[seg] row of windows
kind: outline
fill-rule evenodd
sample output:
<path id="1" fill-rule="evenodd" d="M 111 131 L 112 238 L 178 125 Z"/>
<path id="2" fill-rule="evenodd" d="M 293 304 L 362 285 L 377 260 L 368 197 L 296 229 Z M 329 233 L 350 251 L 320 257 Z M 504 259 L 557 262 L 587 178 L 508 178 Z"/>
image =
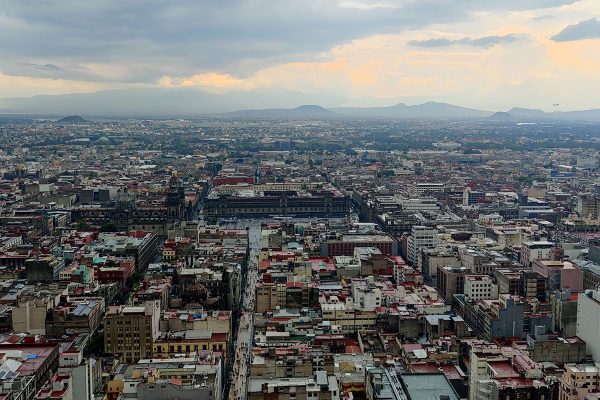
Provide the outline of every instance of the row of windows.
<path id="1" fill-rule="evenodd" d="M 156 346 L 156 352 L 159 353 L 167 352 L 167 348 L 169 353 L 173 353 L 178 352 L 180 353 L 185 351 L 186 352 L 197 351 L 201 349 L 204 350 L 209 350 L 209 344 L 204 344 L 202 345 L 191 345 L 165 346 Z M 224 344 L 212 344 L 212 351 L 224 351 Z"/>

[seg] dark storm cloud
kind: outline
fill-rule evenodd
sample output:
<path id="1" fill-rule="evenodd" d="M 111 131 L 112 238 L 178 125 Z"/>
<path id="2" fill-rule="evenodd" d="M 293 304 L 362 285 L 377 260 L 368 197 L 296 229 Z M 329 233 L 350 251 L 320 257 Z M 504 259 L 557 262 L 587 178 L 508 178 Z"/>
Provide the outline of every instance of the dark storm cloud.
<path id="1" fill-rule="evenodd" d="M 561 42 L 574 41 L 578 40 L 600 38 L 600 21 L 595 18 L 591 18 L 566 27 L 559 33 L 551 37 L 552 40 L 556 42 Z"/>
<path id="2" fill-rule="evenodd" d="M 251 74 L 257 69 L 274 63 L 314 59 L 321 52 L 351 40 L 379 33 L 394 33 L 417 29 L 435 23 L 450 23 L 472 18 L 471 11 L 519 10 L 550 7 L 574 2 L 574 0 L 545 0 L 492 2 L 485 0 L 422 0 L 416 1 L 396 0 L 383 7 L 373 7 L 365 0 L 366 8 L 328 0 L 252 0 L 175 0 L 169 1 L 147 0 L 102 0 L 92 1 L 70 0 L 52 1 L 22 0 L 0 3 L 0 71 L 36 75 L 42 71 L 30 67 L 16 72 L 14 66 L 20 63 L 67 65 L 107 64 L 126 66 L 130 72 L 115 79 L 134 82 L 154 82 L 165 73 L 183 75 L 211 70 L 220 70 L 242 76 Z M 85 68 L 65 68 L 61 75 L 72 80 L 74 71 L 85 79 L 110 80 L 103 74 L 96 75 Z M 47 71 L 60 78 L 61 71 Z"/>
<path id="3" fill-rule="evenodd" d="M 466 37 L 458 39 L 438 38 L 423 40 L 412 40 L 408 42 L 409 45 L 417 47 L 430 48 L 448 47 L 455 45 L 464 45 L 488 48 L 497 45 L 511 43 L 526 38 L 526 35 L 514 34 L 507 34 L 509 35 L 495 36 L 489 36 L 478 38 L 474 38 Z"/>

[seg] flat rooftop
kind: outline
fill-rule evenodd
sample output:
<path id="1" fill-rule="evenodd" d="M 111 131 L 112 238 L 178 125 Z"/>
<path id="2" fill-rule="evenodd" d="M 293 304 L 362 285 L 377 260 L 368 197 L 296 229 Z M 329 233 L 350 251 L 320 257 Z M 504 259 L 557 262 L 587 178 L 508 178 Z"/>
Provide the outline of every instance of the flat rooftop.
<path id="1" fill-rule="evenodd" d="M 460 400 L 458 396 L 443 373 L 431 374 L 426 373 L 424 374 L 404 374 L 399 377 L 402 380 L 404 389 L 410 400 L 425 400 L 438 399 L 442 396 L 447 396 L 448 400 Z"/>
<path id="2" fill-rule="evenodd" d="M 389 242 L 393 242 L 393 239 L 386 235 L 344 235 L 341 239 L 342 242 L 379 242 L 384 241 Z"/>

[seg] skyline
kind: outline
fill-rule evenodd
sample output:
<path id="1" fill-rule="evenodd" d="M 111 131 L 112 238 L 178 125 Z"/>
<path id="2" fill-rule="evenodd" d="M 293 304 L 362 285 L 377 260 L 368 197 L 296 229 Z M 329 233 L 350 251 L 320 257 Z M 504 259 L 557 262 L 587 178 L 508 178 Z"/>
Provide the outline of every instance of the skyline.
<path id="1" fill-rule="evenodd" d="M 29 1 L 0 5 L 0 47 L 5 55 L 0 58 L 0 98 L 91 92 L 113 89 L 191 87 L 218 93 L 258 90 L 278 90 L 300 92 L 316 100 L 333 97 L 343 99 L 340 105 L 389 105 L 399 101 L 415 104 L 427 101 L 440 101 L 478 109 L 503 110 L 514 106 L 538 108 L 548 111 L 600 108 L 594 95 L 600 90 L 600 11 L 594 1 L 507 1 L 500 5 L 479 1 L 380 1 L 292 2 L 244 1 L 194 3 L 189 1 L 165 2 L 130 1 L 124 5 L 108 0 L 91 4 L 68 1 L 57 1 L 40 4 Z"/>

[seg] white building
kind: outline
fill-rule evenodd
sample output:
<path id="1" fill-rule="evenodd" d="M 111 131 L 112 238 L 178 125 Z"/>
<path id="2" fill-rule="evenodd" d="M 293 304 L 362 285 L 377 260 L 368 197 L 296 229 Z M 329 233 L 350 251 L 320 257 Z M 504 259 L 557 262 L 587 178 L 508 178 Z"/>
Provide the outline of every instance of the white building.
<path id="1" fill-rule="evenodd" d="M 94 399 L 94 390 L 96 385 L 100 382 L 102 371 L 100 361 L 93 358 L 83 357 L 83 349 L 87 343 L 87 337 L 80 343 L 74 343 L 60 355 L 58 372 L 62 375 L 70 375 L 72 378 L 72 386 L 73 399 L 90 400 Z M 84 337 L 82 334 L 78 339 Z"/>
<path id="2" fill-rule="evenodd" d="M 407 255 L 408 261 L 412 266 L 417 265 L 418 261 L 418 256 L 422 248 L 433 248 L 438 245 L 439 241 L 438 233 L 437 229 L 424 226 L 416 225 L 412 227 L 411 235 L 408 237 L 407 244 Z"/>
<path id="3" fill-rule="evenodd" d="M 597 290 L 588 290 L 578 295 L 577 316 L 577 322 L 576 335 L 586 342 L 586 351 L 593 357 L 594 361 L 600 361 L 600 292 Z"/>
<path id="4" fill-rule="evenodd" d="M 441 183 L 416 183 L 415 187 L 414 188 L 414 193 L 417 195 L 421 195 L 425 193 L 438 192 L 443 192 L 445 189 L 445 184 Z"/>
<path id="5" fill-rule="evenodd" d="M 382 306 L 382 293 L 380 289 L 373 284 L 372 276 L 366 279 L 356 278 L 352 279 L 352 294 L 354 301 L 355 310 L 366 311 L 373 311 L 377 308 Z"/>
<path id="6" fill-rule="evenodd" d="M 600 197 L 588 194 L 583 194 L 578 196 L 577 205 L 577 212 L 581 218 L 600 219 Z"/>
<path id="7" fill-rule="evenodd" d="M 529 266 L 534 260 L 539 259 L 552 259 L 555 252 L 555 243 L 546 241 L 528 241 L 523 243 L 523 245 L 521 248 L 521 263 L 525 266 Z"/>
<path id="8" fill-rule="evenodd" d="M 12 248 L 22 244 L 22 240 L 21 236 L 3 236 L 5 237 L 0 237 L 0 250 L 1 252 L 5 252 Z"/>
<path id="9" fill-rule="evenodd" d="M 469 299 L 474 301 L 488 299 L 498 299 L 498 287 L 488 275 L 466 275 L 464 283 L 464 295 Z"/>
<path id="10" fill-rule="evenodd" d="M 419 212 L 424 211 L 430 211 L 435 213 L 440 212 L 441 209 L 436 199 L 432 197 L 419 197 L 421 198 L 399 199 L 398 201 L 403 211 Z"/>

